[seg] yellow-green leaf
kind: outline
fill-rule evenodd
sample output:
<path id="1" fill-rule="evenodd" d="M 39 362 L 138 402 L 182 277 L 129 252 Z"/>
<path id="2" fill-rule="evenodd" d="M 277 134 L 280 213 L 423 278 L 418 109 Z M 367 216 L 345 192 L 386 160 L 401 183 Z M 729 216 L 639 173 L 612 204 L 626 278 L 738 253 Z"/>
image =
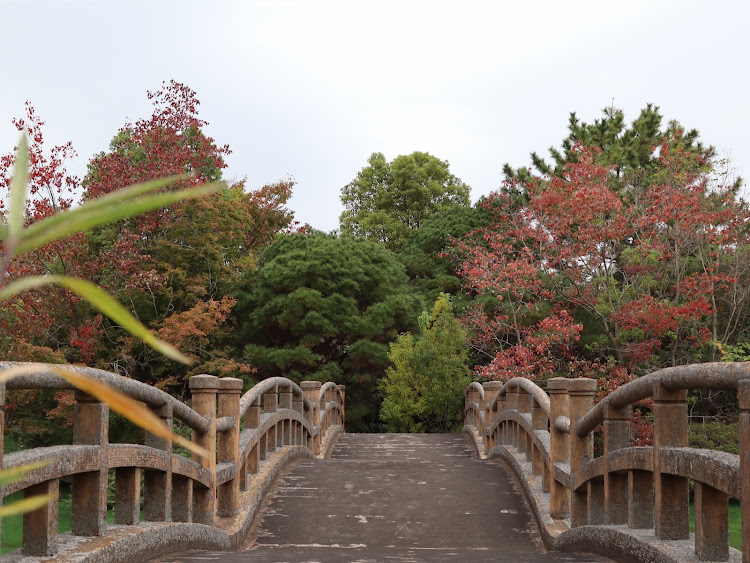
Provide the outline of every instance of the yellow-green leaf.
<path id="1" fill-rule="evenodd" d="M 58 366 L 51 366 L 52 371 L 81 390 L 101 401 L 107 403 L 110 408 L 149 432 L 157 436 L 174 442 L 201 456 L 207 456 L 209 451 L 172 432 L 153 411 L 109 386 L 103 383 L 84 375 L 67 370 Z"/>
<path id="2" fill-rule="evenodd" d="M 28 513 L 46 505 L 57 497 L 50 495 L 36 495 L 6 505 L 0 506 L 0 518 Z"/>
<path id="3" fill-rule="evenodd" d="M 221 189 L 224 185 L 221 181 L 181 190 L 148 195 L 135 198 L 121 196 L 119 192 L 128 190 L 119 190 L 103 197 L 91 200 L 80 207 L 50 216 L 31 225 L 21 233 L 17 253 L 35 249 L 49 242 L 59 239 L 106 224 L 164 207 L 183 200 L 198 198 Z M 145 188 L 156 189 L 170 182 L 159 181 L 145 185 L 134 186 L 136 195 L 140 194 Z M 113 194 L 120 196 L 110 198 Z"/>
<path id="4" fill-rule="evenodd" d="M 98 286 L 88 281 L 66 276 L 51 276 L 32 276 L 20 279 L 0 290 L 0 301 L 7 299 L 24 291 L 51 284 L 60 285 L 69 289 L 87 301 L 102 313 L 133 335 L 141 339 L 147 344 L 171 359 L 188 365 L 192 363 L 190 359 L 185 356 L 172 346 L 159 339 L 139 322 L 133 315 L 111 296 Z"/>
<path id="5" fill-rule="evenodd" d="M 5 242 L 12 247 L 15 243 L 20 237 L 23 226 L 28 178 L 28 166 L 29 160 L 28 143 L 25 131 L 20 140 L 15 162 L 13 175 L 10 183 L 9 198 L 9 204 L 7 218 L 7 236 L 9 240 Z M 11 247 L 10 251 L 13 252 Z"/>

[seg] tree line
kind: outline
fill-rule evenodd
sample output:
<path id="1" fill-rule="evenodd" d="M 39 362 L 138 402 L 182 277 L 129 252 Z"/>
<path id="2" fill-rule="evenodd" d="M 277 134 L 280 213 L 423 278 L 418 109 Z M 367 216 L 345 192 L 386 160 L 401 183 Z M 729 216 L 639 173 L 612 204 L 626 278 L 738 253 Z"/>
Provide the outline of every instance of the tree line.
<path id="1" fill-rule="evenodd" d="M 530 168 L 505 166 L 501 187 L 472 206 L 469 187 L 450 171 L 449 163 L 423 151 L 388 159 L 376 152 L 340 193 L 344 207 L 338 232 L 324 233 L 296 223 L 287 205 L 295 183 L 289 178 L 258 188 L 234 181 L 217 193 L 51 243 L 12 266 L 7 282 L 22 276 L 64 273 L 87 278 L 102 286 L 164 340 L 177 347 L 195 362 L 189 368 L 166 360 L 64 289 L 50 287 L 28 292 L 0 306 L 0 355 L 6 360 L 80 363 L 121 373 L 185 398 L 187 377 L 201 372 L 244 378 L 248 387 L 269 376 L 336 381 L 347 385 L 347 424 L 350 431 L 451 431 L 459 427 L 464 385 L 473 380 L 587 375 L 600 379 L 601 394 L 655 368 L 692 362 L 747 358 L 750 296 L 750 213 L 740 193 L 742 182 L 695 131 L 664 120 L 657 106 L 649 105 L 628 125 L 622 111 L 609 107 L 591 124 L 570 115 L 569 134 L 546 160 L 533 152 Z M 15 126 L 29 130 L 31 148 L 28 223 L 137 182 L 179 174 L 180 180 L 166 190 L 220 180 L 229 149 L 205 135 L 195 91 L 172 80 L 148 95 L 153 104 L 153 115 L 122 126 L 106 150 L 92 157 L 82 180 L 67 173 L 64 162 L 74 154 L 73 144 L 45 147 L 42 122 L 30 104 Z M 28 391 L 8 396 L 8 426 L 23 445 L 45 444 L 69 430 L 73 399 L 64 392 Z M 691 405 L 703 414 L 720 415 L 733 407 L 719 396 L 696 396 Z M 7 187 L 14 155 L 0 156 L 0 187 Z M 647 405 L 636 415 L 647 422 Z"/>

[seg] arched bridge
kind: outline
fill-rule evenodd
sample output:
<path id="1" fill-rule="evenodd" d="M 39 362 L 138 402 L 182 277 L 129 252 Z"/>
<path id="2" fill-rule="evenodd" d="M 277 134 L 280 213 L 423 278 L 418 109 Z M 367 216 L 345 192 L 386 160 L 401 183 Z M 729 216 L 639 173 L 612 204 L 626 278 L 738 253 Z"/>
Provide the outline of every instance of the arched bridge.
<path id="1" fill-rule="evenodd" d="M 191 407 L 150 386 L 100 370 L 71 367 L 122 391 L 152 408 L 169 426 L 178 419 L 212 455 L 187 459 L 167 442 L 147 434 L 144 444 L 110 444 L 108 407 L 76 391 L 74 444 L 16 452 L 0 459 L 6 468 L 49 457 L 55 461 L 2 488 L 3 496 L 22 489 L 29 495 L 57 491 L 61 480 L 72 483 L 72 531 L 57 534 L 58 501 L 25 515 L 22 550 L 4 555 L 10 560 L 108 561 L 145 560 L 200 548 L 226 561 L 349 560 L 602 561 L 584 551 L 624 561 L 750 561 L 750 481 L 741 477 L 750 473 L 750 364 L 702 364 L 659 371 L 620 388 L 594 407 L 595 381 L 587 379 L 550 379 L 545 390 L 525 379 L 469 385 L 466 395 L 464 435 L 344 435 L 345 389 L 332 383 L 303 382 L 299 386 L 285 378 L 269 378 L 242 395 L 242 381 L 203 375 L 190 378 Z M 687 390 L 695 387 L 735 391 L 740 401 L 740 456 L 687 448 Z M 655 447 L 629 447 L 630 405 L 646 397 L 654 397 Z M 7 389 L 71 388 L 66 382 L 40 368 L 39 372 L 19 377 L 7 383 Z M 743 515 L 743 552 L 728 545 L 727 502 L 730 497 L 741 500 Z M 108 481 L 114 481 L 114 524 L 106 522 Z M 603 426 L 603 453 L 594 458 L 593 431 Z M 695 532 L 689 530 L 690 481 L 694 482 Z"/>

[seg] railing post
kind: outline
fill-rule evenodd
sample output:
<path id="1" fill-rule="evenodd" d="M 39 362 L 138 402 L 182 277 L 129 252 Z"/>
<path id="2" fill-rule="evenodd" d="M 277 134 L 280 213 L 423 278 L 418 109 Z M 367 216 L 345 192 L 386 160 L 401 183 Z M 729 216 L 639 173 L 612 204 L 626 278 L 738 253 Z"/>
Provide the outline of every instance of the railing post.
<path id="1" fill-rule="evenodd" d="M 215 518 L 216 479 L 216 398 L 219 378 L 208 375 L 199 375 L 188 378 L 192 397 L 192 407 L 196 412 L 210 421 L 209 431 L 203 434 L 193 431 L 193 441 L 198 445 L 208 450 L 208 456 L 200 456 L 194 453 L 192 458 L 211 473 L 210 486 L 206 487 L 197 482 L 193 482 L 193 498 L 192 517 L 194 523 L 213 525 Z"/>
<path id="2" fill-rule="evenodd" d="M 727 494 L 701 482 L 695 480 L 694 489 L 695 523 L 695 554 L 699 560 L 708 561 L 729 561 L 728 510 L 728 498 Z"/>
<path id="3" fill-rule="evenodd" d="M 530 395 L 528 394 L 526 390 L 519 386 L 517 389 L 517 402 L 518 420 L 516 430 L 516 443 L 519 452 L 524 454 L 527 461 L 531 461 L 531 453 L 528 448 L 528 438 L 522 424 L 523 414 L 530 413 L 531 408 L 529 404 Z"/>
<path id="4" fill-rule="evenodd" d="M 550 516 L 555 519 L 565 519 L 569 514 L 569 491 L 564 485 L 555 479 L 555 463 L 565 464 L 569 462 L 569 435 L 556 428 L 555 420 L 559 417 L 569 416 L 569 398 L 566 378 L 552 378 L 547 381 L 547 390 L 550 397 L 550 465 L 549 469 L 550 475 Z"/>
<path id="5" fill-rule="evenodd" d="M 673 390 L 657 383 L 654 395 L 654 432 L 653 463 L 655 494 L 655 534 L 660 539 L 686 539 L 690 538 L 689 525 L 689 478 L 661 473 L 661 447 L 687 447 L 688 441 L 686 390 Z"/>
<path id="6" fill-rule="evenodd" d="M 39 495 L 50 495 L 54 497 L 46 504 L 38 509 L 23 515 L 22 542 L 24 555 L 41 556 L 56 555 L 58 548 L 57 532 L 58 524 L 58 509 L 59 479 L 53 479 L 27 487 L 24 491 L 24 498 Z"/>
<path id="7" fill-rule="evenodd" d="M 593 459 L 593 434 L 589 433 L 584 437 L 579 437 L 575 431 L 575 425 L 579 419 L 586 415 L 593 406 L 597 385 L 596 380 L 587 378 L 568 379 L 570 424 L 570 462 L 571 484 L 574 488 L 576 475 L 584 465 Z M 587 485 L 577 490 L 572 490 L 570 514 L 572 528 L 588 524 L 588 489 Z"/>
<path id="8" fill-rule="evenodd" d="M 171 520 L 172 470 L 171 466 L 172 456 L 172 445 L 171 441 L 146 432 L 145 437 L 145 445 L 164 452 L 166 457 L 166 471 L 150 470 L 144 470 L 143 517 L 144 521 L 158 522 Z M 152 408 L 154 412 L 171 431 L 173 425 L 173 411 L 171 403 L 166 403 L 160 407 Z"/>
<path id="9" fill-rule="evenodd" d="M 738 395 L 740 412 L 739 419 L 740 472 L 742 476 L 741 503 L 742 517 L 742 563 L 750 563 L 750 379 L 741 379 L 738 383 Z"/>
<path id="10" fill-rule="evenodd" d="M 630 427 L 631 409 L 630 405 L 620 408 L 616 408 L 607 403 L 604 416 L 604 446 L 603 453 L 605 466 L 604 471 L 604 498 L 606 523 L 611 525 L 628 523 L 628 474 L 611 472 L 609 454 L 618 450 L 628 448 L 630 444 Z"/>
<path id="11" fill-rule="evenodd" d="M 80 391 L 75 391 L 74 432 L 73 442 L 77 445 L 99 445 L 99 470 L 74 475 L 72 497 L 71 531 L 74 535 L 101 536 L 106 530 L 107 495 L 108 475 L 108 441 L 109 409 L 107 404 L 98 401 L 89 395 Z"/>
<path id="12" fill-rule="evenodd" d="M 246 461 L 243 465 L 241 473 L 241 490 L 248 490 L 250 476 L 257 473 L 260 463 L 260 440 L 258 436 L 255 444 L 249 453 Z M 244 426 L 246 430 L 254 430 L 258 433 L 260 426 L 260 399 L 258 398 L 247 408 L 244 418 Z"/>
<path id="13" fill-rule="evenodd" d="M 346 385 L 337 385 L 341 395 L 341 419 L 340 423 L 345 429 L 345 399 Z"/>
<path id="14" fill-rule="evenodd" d="M 304 417 L 304 406 L 303 397 L 300 393 L 293 395 L 292 405 L 292 409 L 297 412 L 300 416 Z M 304 434 L 303 426 L 296 422 L 292 424 L 294 429 L 293 434 L 293 443 L 296 445 L 302 445 Z"/>
<path id="15" fill-rule="evenodd" d="M 238 470 L 234 477 L 229 481 L 219 486 L 217 493 L 217 514 L 223 517 L 235 515 L 239 511 L 240 501 L 239 443 L 240 427 L 240 419 L 239 415 L 240 399 L 243 383 L 241 379 L 227 377 L 219 379 L 218 396 L 218 417 L 234 417 L 234 425 L 218 437 L 218 461 L 223 463 L 227 462 L 235 465 Z"/>
<path id="16" fill-rule="evenodd" d="M 137 467 L 119 467 L 115 469 L 115 493 L 114 520 L 115 524 L 124 525 L 133 525 L 138 523 L 140 519 L 141 477 L 141 470 Z"/>
<path id="17" fill-rule="evenodd" d="M 540 430 L 545 431 L 547 430 L 547 418 L 543 410 L 535 398 L 532 398 L 532 426 L 535 433 Z M 542 451 L 535 445 L 533 446 L 532 465 L 532 470 L 533 474 L 540 475 L 540 474 L 547 475 L 544 469 L 544 461 Z"/>
<path id="18" fill-rule="evenodd" d="M 4 468 L 3 467 L 4 435 L 5 427 L 5 408 L 4 410 L 6 390 L 5 384 L 0 384 L 0 469 Z M 2 505 L 4 496 L 2 487 L 0 487 L 0 505 Z M 1 525 L 2 523 L 2 519 L 0 519 L 0 538 L 2 529 Z M 2 545 L 0 541 L 0 546 Z"/>
<path id="19" fill-rule="evenodd" d="M 279 387 L 279 408 L 291 410 L 292 406 L 292 389 L 291 384 Z M 281 439 L 279 442 L 280 445 L 287 445 L 291 443 L 291 420 L 285 419 L 282 423 Z"/>
<path id="20" fill-rule="evenodd" d="M 302 381 L 300 386 L 311 404 L 313 406 L 308 413 L 308 420 L 313 432 L 312 443 L 308 445 L 315 455 L 319 455 L 320 451 L 320 435 L 315 433 L 316 428 L 319 428 L 320 423 L 319 418 L 318 395 L 321 384 L 316 381 Z"/>
<path id="21" fill-rule="evenodd" d="M 277 412 L 278 404 L 278 391 L 277 387 L 275 387 L 265 393 L 263 397 L 263 407 L 264 413 L 272 414 Z M 277 429 L 275 424 L 268 429 L 266 441 L 266 453 L 272 453 L 277 447 Z"/>
<path id="22" fill-rule="evenodd" d="M 505 406 L 507 410 L 511 411 L 517 415 L 518 411 L 518 400 L 519 394 L 517 386 L 506 384 L 506 401 Z M 513 420 L 508 420 L 506 423 L 505 436 L 505 444 L 519 448 L 518 439 L 517 423 Z"/>
<path id="23" fill-rule="evenodd" d="M 500 381 L 489 381 L 482 383 L 485 395 L 485 417 L 483 430 L 485 453 L 487 453 L 496 445 L 493 436 L 493 432 L 495 421 L 493 414 L 495 412 L 492 407 L 502 385 Z"/>

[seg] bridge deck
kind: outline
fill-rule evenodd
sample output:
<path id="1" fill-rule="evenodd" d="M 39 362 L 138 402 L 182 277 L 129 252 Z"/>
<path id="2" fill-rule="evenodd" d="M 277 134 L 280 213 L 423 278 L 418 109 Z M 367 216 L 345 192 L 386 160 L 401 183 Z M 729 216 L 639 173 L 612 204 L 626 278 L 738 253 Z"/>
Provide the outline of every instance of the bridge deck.
<path id="1" fill-rule="evenodd" d="M 283 477 L 261 516 L 255 542 L 240 553 L 195 554 L 172 557 L 168 561 L 191 561 L 219 559 L 225 562 L 240 561 L 430 561 L 450 559 L 464 561 L 603 561 L 595 556 L 545 552 L 527 508 L 500 462 L 480 461 L 473 456 L 464 435 L 443 435 L 347 434 L 340 437 L 330 459 L 300 462 Z"/>

